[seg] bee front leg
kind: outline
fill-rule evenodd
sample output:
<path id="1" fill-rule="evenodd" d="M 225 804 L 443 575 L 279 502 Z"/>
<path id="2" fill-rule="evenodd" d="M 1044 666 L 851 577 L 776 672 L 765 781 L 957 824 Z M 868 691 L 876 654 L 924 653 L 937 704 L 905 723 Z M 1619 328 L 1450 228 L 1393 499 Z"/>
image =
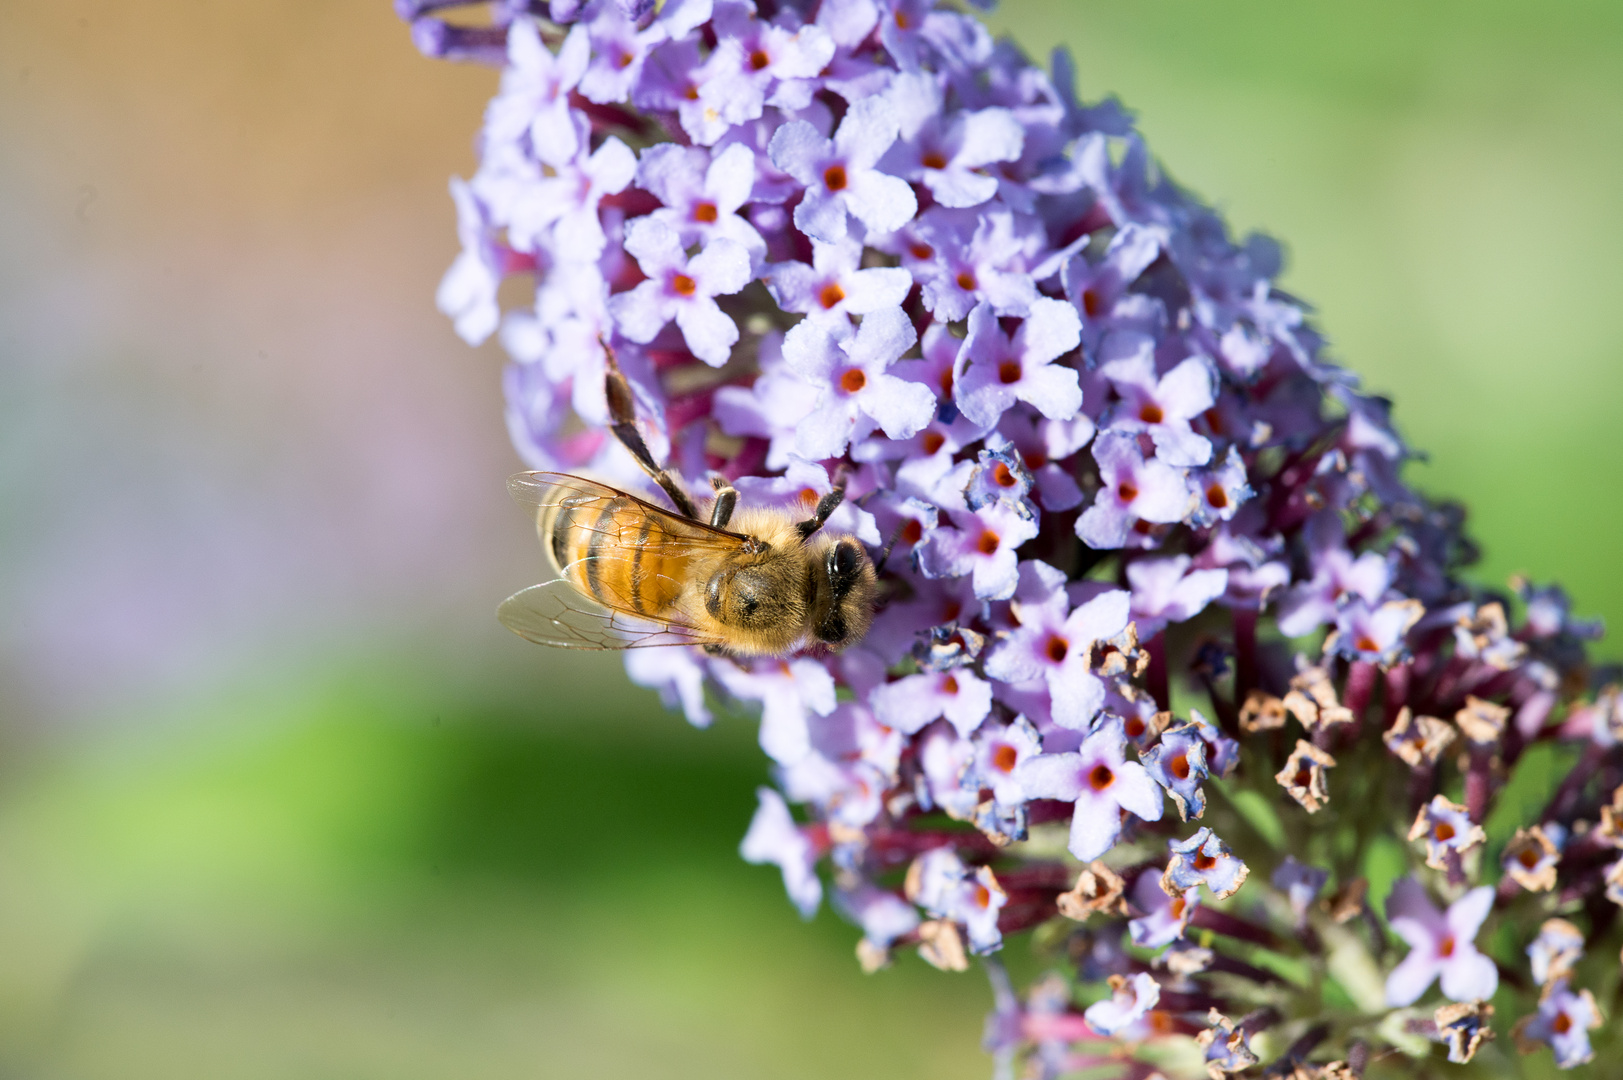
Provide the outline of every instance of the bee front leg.
<path id="1" fill-rule="evenodd" d="M 611 431 L 638 463 L 665 492 L 679 512 L 689 519 L 699 520 L 697 512 L 690 498 L 677 480 L 665 469 L 655 463 L 647 446 L 636 426 L 634 399 L 628 384 L 615 359 L 613 351 L 604 341 L 603 346 L 606 356 L 605 379 L 605 392 L 610 415 Z"/>
<path id="2" fill-rule="evenodd" d="M 802 540 L 808 539 L 823 527 L 827 520 L 843 502 L 845 497 L 845 486 L 843 481 L 820 499 L 812 517 L 796 525 Z"/>
<path id="3" fill-rule="evenodd" d="M 711 515 L 711 527 L 718 529 L 726 529 L 737 503 L 737 491 L 723 478 L 718 476 L 711 479 L 712 488 L 716 493 Z"/>

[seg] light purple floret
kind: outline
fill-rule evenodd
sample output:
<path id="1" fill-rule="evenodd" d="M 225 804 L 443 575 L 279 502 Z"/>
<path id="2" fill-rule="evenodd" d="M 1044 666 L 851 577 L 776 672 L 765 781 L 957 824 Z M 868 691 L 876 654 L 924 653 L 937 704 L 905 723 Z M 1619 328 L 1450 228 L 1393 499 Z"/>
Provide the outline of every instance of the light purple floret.
<path id="1" fill-rule="evenodd" d="M 1074 856 L 1085 861 L 1100 857 L 1118 840 L 1122 826 L 1123 810 L 1149 822 L 1159 820 L 1163 810 L 1162 791 L 1140 764 L 1124 760 L 1125 738 L 1119 718 L 1106 717 L 1099 721 L 1075 752 L 1043 754 L 1020 766 L 1015 778 L 1030 796 L 1075 803 L 1068 847 Z"/>
<path id="2" fill-rule="evenodd" d="M 758 791 L 759 806 L 740 847 L 740 854 L 747 862 L 776 864 L 781 868 L 786 890 L 804 918 L 811 918 L 821 901 L 822 887 L 814 869 L 818 856 L 812 845 L 796 826 L 782 797 L 774 790 L 762 786 Z"/>
<path id="3" fill-rule="evenodd" d="M 869 97 L 852 105 L 832 139 L 825 137 L 811 123 L 797 119 L 782 126 L 772 138 L 769 150 L 773 163 L 807 187 L 805 195 L 793 214 L 795 225 L 809 237 L 829 243 L 840 241 L 848 234 L 848 215 L 856 217 L 867 228 L 881 232 L 895 230 L 912 218 L 917 209 L 917 200 L 905 180 L 878 171 L 875 166 L 896 138 L 899 126 L 886 100 Z"/>
<path id="4" fill-rule="evenodd" d="M 1498 974 L 1493 962 L 1476 949 L 1475 938 L 1493 903 L 1493 888 L 1485 885 L 1471 890 L 1444 911 L 1439 911 L 1413 877 L 1403 877 L 1394 886 L 1385 908 L 1393 931 L 1410 946 L 1410 952 L 1388 977 L 1385 990 L 1388 1004 L 1397 1007 L 1415 1003 L 1440 976 L 1443 995 L 1457 1002 L 1491 998 L 1498 984 Z"/>

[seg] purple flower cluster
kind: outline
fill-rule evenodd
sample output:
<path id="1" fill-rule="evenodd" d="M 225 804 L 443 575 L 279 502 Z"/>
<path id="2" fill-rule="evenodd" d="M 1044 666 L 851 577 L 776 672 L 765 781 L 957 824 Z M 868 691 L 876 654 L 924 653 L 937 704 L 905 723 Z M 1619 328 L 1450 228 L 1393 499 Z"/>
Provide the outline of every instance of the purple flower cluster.
<path id="1" fill-rule="evenodd" d="M 449 0 L 397 0 L 424 52 L 499 64 L 503 81 L 485 116 L 477 174 L 451 184 L 463 250 L 440 286 L 439 304 L 470 344 L 498 333 L 512 360 L 505 383 L 512 440 L 532 468 L 588 473 L 626 489 L 652 486 L 607 428 L 606 349 L 630 382 L 644 439 L 695 490 L 719 473 L 750 503 L 808 508 L 839 483 L 848 494 L 829 527 L 857 536 L 880 562 L 883 600 L 867 638 L 845 651 L 752 661 L 676 647 L 628 653 L 629 673 L 703 726 L 716 703 L 755 706 L 779 790 L 765 788 L 742 854 L 780 867 L 794 903 L 809 916 L 825 895 L 864 932 L 857 953 L 871 970 L 905 948 L 948 970 L 984 956 L 998 1001 L 986 1041 L 1003 1068 L 1025 1058 L 1036 1076 L 1114 1059 L 1134 1078 L 1154 1071 L 1131 1048 L 1183 1039 L 1198 1072 L 1239 1073 L 1271 1054 L 1270 1076 L 1351 1077 L 1387 1047 L 1421 1060 L 1435 1041 L 1465 1061 L 1493 1034 L 1489 1000 L 1506 982 L 1532 998 L 1517 1041 L 1550 1046 L 1563 1067 L 1586 1059 L 1599 1008 L 1582 979 L 1617 979 L 1576 959 L 1616 930 L 1623 897 L 1623 692 L 1584 653 L 1599 629 L 1572 617 L 1564 593 L 1519 582 L 1504 596 L 1467 586 L 1458 575 L 1474 556 L 1458 507 L 1426 500 L 1399 479 L 1409 452 L 1379 400 L 1330 362 L 1302 304 L 1275 287 L 1280 249 L 1262 236 L 1234 241 L 1220 217 L 1159 172 L 1120 106 L 1078 102 L 1063 49 L 1045 71 L 968 15 L 926 0 L 502 0 L 483 26 L 446 22 Z M 1530 748 L 1546 743 L 1583 749 L 1556 788 L 1499 836 L 1483 829 Z M 990 954 L 1032 927 L 1059 972 L 1020 997 Z M 1392 887 L 1384 925 L 1367 899 L 1370 845 L 1404 841 L 1411 871 Z M 1258 951 L 1300 954 L 1289 995 Z M 534 284 L 523 305 L 503 310 L 501 283 L 514 275 Z M 1562 926 L 1529 938 L 1529 913 L 1560 911 Z M 1434 985 L 1458 1006 L 1413 1011 Z"/>

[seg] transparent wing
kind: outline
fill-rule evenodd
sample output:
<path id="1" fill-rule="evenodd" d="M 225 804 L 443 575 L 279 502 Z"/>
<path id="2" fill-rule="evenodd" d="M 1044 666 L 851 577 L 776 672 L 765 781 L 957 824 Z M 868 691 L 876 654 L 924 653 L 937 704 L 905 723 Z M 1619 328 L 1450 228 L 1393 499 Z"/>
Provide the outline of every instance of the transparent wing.
<path id="1" fill-rule="evenodd" d="M 679 622 L 655 622 L 599 606 L 566 581 L 561 579 L 526 588 L 504 600 L 497 610 L 498 621 L 518 635 L 537 644 L 568 648 L 612 650 L 655 646 L 721 644 L 720 640 Z"/>
<path id="2" fill-rule="evenodd" d="M 549 508 L 571 508 L 577 510 L 572 520 L 572 528 L 606 532 L 619 547 L 636 545 L 657 554 L 679 554 L 706 551 L 732 551 L 748 541 L 742 534 L 721 530 L 661 508 L 627 492 L 574 475 L 550 472 L 529 472 L 512 475 L 507 482 L 514 500 L 538 516 Z M 656 518 L 661 527 L 644 535 L 626 528 L 624 514 L 599 527 L 597 511 L 614 499 L 630 499 L 640 512 Z"/>

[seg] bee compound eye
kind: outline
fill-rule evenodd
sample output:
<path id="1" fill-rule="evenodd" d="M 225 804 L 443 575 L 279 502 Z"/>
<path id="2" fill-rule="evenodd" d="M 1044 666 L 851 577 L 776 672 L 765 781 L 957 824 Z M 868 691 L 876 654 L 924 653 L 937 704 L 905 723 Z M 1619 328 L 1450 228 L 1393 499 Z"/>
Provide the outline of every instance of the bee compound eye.
<path id="1" fill-rule="evenodd" d="M 831 577 L 844 578 L 853 574 L 859 565 L 860 553 L 853 542 L 840 542 L 830 550 L 827 560 L 827 566 Z"/>

